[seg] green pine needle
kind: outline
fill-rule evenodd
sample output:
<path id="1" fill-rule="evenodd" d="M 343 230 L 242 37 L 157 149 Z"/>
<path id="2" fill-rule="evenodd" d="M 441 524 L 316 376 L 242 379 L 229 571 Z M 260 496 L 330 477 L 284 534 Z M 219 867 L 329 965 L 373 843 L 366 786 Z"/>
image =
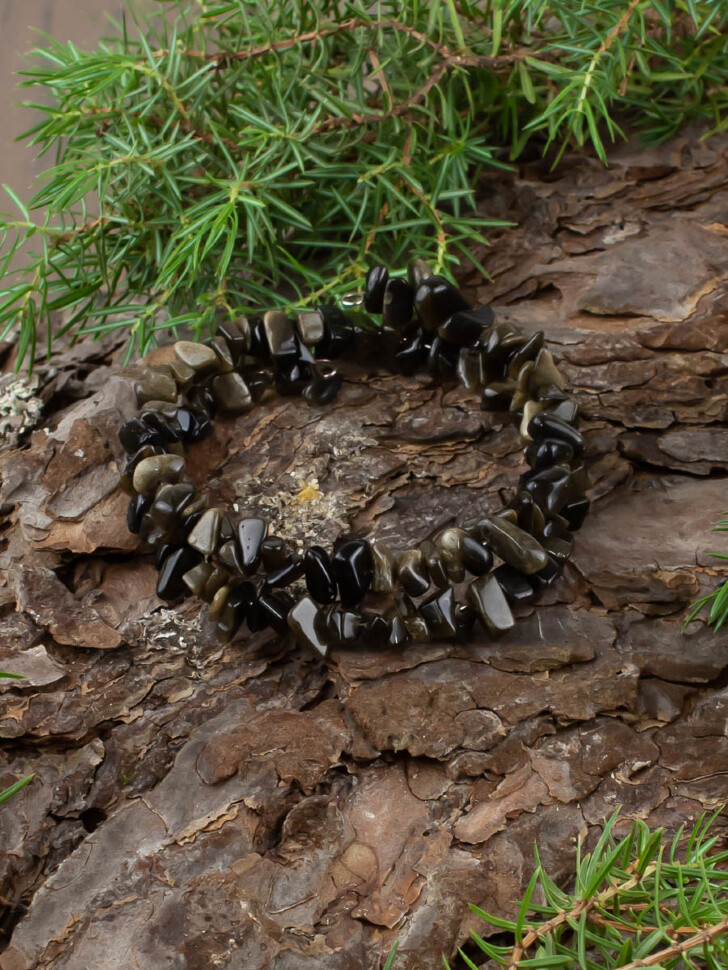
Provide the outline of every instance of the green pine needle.
<path id="1" fill-rule="evenodd" d="M 31 774 L 20 779 L 12 785 L 0 792 L 0 804 L 5 802 L 16 794 L 32 781 L 35 776 Z"/>
<path id="2" fill-rule="evenodd" d="M 98 336 L 121 328 L 129 333 L 129 354 L 153 347 L 160 331 L 190 327 L 198 337 L 214 331 L 218 315 L 266 306 L 323 301 L 359 287 L 370 259 L 402 265 L 413 254 L 431 261 L 436 271 L 451 272 L 498 221 L 475 211 L 475 187 L 481 170 L 506 167 L 533 140 L 556 160 L 568 146 L 592 149 L 602 160 L 627 119 L 653 143 L 668 137 L 689 120 L 701 120 L 718 132 L 728 125 L 728 5 L 709 0 L 490 0 L 485 5 L 466 0 L 346 0 L 274 0 L 262 4 L 255 0 L 160 0 L 170 17 L 147 20 L 131 6 L 112 36 L 90 53 L 47 37 L 24 75 L 38 119 L 25 136 L 49 165 L 27 207 L 10 187 L 5 187 L 7 215 L 0 217 L 0 335 L 17 335 L 18 363 L 50 348 L 58 334 Z"/>
<path id="3" fill-rule="evenodd" d="M 670 841 L 660 828 L 652 833 L 644 822 L 637 819 L 624 839 L 614 838 L 615 814 L 605 824 L 602 835 L 592 852 L 578 855 L 573 893 L 558 891 L 558 901 L 553 900 L 553 885 L 539 864 L 513 922 L 490 916 L 472 905 L 471 910 L 498 931 L 502 939 L 503 930 L 513 936 L 511 945 L 494 945 L 473 931 L 472 942 L 490 961 L 513 970 L 544 970 L 561 967 L 571 970 L 633 970 L 648 966 L 663 970 L 705 967 L 709 970 L 721 970 L 728 965 L 728 851 L 716 851 L 717 836 L 711 827 L 720 812 L 700 817 L 687 836 L 683 829 Z M 477 963 L 460 948 L 461 966 L 477 969 Z M 395 970 L 393 950 L 386 964 L 386 970 Z M 546 904 L 532 904 L 531 897 L 546 899 Z"/>
<path id="4" fill-rule="evenodd" d="M 721 629 L 728 620 L 728 580 L 723 585 L 711 593 L 706 595 L 695 602 L 692 606 L 684 625 L 686 626 L 708 607 L 708 622 L 716 632 Z M 718 521 L 713 528 L 713 532 L 728 532 L 728 512 L 725 517 Z M 718 553 L 711 553 L 712 557 L 721 560 L 728 560 L 728 554 Z"/>

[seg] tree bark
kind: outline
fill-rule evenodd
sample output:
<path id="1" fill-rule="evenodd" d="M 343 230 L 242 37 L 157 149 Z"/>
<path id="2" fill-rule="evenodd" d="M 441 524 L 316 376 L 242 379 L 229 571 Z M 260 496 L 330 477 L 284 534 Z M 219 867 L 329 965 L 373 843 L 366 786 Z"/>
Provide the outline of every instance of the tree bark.
<path id="1" fill-rule="evenodd" d="M 720 582 L 710 527 L 728 505 L 727 138 L 701 141 L 691 132 L 657 149 L 629 142 L 614 152 L 608 170 L 588 157 L 567 157 L 555 173 L 539 162 L 484 177 L 478 189 L 482 214 L 513 221 L 479 254 L 492 278 L 462 277 L 467 290 L 528 333 L 543 328 L 584 414 L 594 504 L 561 582 L 502 639 L 411 646 L 403 651 L 337 650 L 326 664 L 267 633 L 220 647 L 194 601 L 170 610 L 157 601 L 151 558 L 125 530 L 125 498 L 117 488 L 118 426 L 134 409 L 117 337 L 60 351 L 39 366 L 31 392 L 7 373 L 0 388 L 5 444 L 1 454 L 0 667 L 27 677 L 0 683 L 1 787 L 33 771 L 35 780 L 0 810 L 5 947 L 1 970 L 216 966 L 256 970 L 375 970 L 399 938 L 398 967 L 436 968 L 480 924 L 466 904 L 511 916 L 532 872 L 534 840 L 553 879 L 568 880 L 578 838 L 592 839 L 606 815 L 623 806 L 618 833 L 636 816 L 671 830 L 728 798 L 726 641 L 697 620 L 682 631 L 688 603 Z M 472 393 L 350 366 L 341 398 L 324 409 L 280 398 L 234 421 L 216 422 L 214 436 L 191 451 L 188 470 L 219 504 L 265 514 L 277 535 L 329 545 L 341 531 L 375 534 L 396 546 L 419 540 L 465 516 L 501 507 L 497 490 L 515 485 L 521 460 L 516 432 L 502 417 L 482 413 Z"/>

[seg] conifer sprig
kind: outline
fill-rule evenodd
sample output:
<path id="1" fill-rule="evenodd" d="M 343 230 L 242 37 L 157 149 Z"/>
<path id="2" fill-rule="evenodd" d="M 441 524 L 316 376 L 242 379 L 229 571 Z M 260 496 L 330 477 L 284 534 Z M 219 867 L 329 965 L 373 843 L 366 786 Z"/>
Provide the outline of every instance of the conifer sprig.
<path id="1" fill-rule="evenodd" d="M 19 358 L 34 357 L 40 334 L 49 348 L 58 332 L 99 335 L 121 327 L 129 328 L 129 352 L 149 349 L 160 329 L 190 325 L 199 336 L 214 328 L 217 313 L 333 298 L 359 285 L 371 257 L 401 263 L 413 252 L 447 271 L 466 258 L 495 221 L 474 210 L 478 171 L 516 159 L 532 138 L 557 155 L 569 145 L 588 145 L 605 160 L 605 143 L 621 134 L 615 114 L 639 126 L 652 141 L 667 137 L 690 119 L 705 118 L 714 129 L 725 127 L 728 98 L 728 6 L 709 0 L 382 0 L 374 5 L 362 0 L 158 0 L 167 17 L 148 21 L 132 10 L 93 53 L 47 38 L 24 82 L 45 90 L 45 98 L 34 103 L 41 116 L 27 136 L 52 162 L 28 207 L 6 187 L 11 213 L 0 219 L 0 332 L 18 329 Z"/>
<path id="2" fill-rule="evenodd" d="M 686 621 L 686 625 L 694 619 L 708 607 L 708 622 L 717 632 L 728 620 L 728 580 L 720 586 L 720 587 L 696 601 L 693 605 Z M 728 512 L 724 517 L 715 524 L 712 531 L 717 532 L 728 532 Z M 728 561 L 728 554 L 722 553 L 711 553 L 712 557 L 720 560 Z"/>
<path id="3" fill-rule="evenodd" d="M 493 917 L 474 905 L 471 910 L 512 942 L 493 944 L 474 931 L 471 935 L 476 949 L 488 959 L 487 968 L 505 967 L 509 970 L 546 970 L 559 967 L 565 970 L 635 970 L 652 967 L 661 970 L 723 970 L 728 960 L 728 852 L 716 850 L 719 837 L 712 827 L 719 813 L 699 818 L 690 832 L 682 828 L 672 840 L 666 840 L 662 829 L 651 831 L 643 821 L 636 820 L 627 836 L 616 840 L 613 832 L 618 812 L 606 822 L 601 836 L 591 853 L 578 851 L 573 883 L 569 890 L 559 888 L 548 876 L 536 851 L 536 867 L 514 920 Z M 461 948 L 457 966 L 480 970 L 472 958 Z M 391 953 L 387 965 L 396 970 L 397 963 Z M 443 959 L 446 970 L 451 966 Z"/>

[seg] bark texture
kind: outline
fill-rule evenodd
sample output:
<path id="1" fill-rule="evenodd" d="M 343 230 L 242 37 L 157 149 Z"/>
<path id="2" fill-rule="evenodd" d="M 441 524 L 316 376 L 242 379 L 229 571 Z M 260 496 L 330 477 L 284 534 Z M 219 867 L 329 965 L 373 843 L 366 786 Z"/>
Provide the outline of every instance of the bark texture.
<path id="1" fill-rule="evenodd" d="M 493 282 L 471 276 L 462 283 L 528 332 L 543 327 L 583 410 L 594 502 L 562 581 L 501 640 L 412 646 L 402 652 L 339 651 L 325 664 L 266 633 L 220 648 L 194 602 L 168 610 L 155 597 L 155 570 L 124 524 L 126 500 L 117 487 L 118 427 L 134 408 L 115 337 L 65 350 L 40 366 L 31 386 L 2 377 L 0 668 L 27 675 L 23 681 L 0 681 L 1 787 L 33 771 L 34 783 L 0 809 L 0 891 L 4 901 L 2 970 L 127 970 L 144 967 L 196 970 L 375 970 L 398 938 L 401 967 L 435 970 L 478 923 L 466 903 L 510 915 L 532 872 L 534 840 L 553 878 L 568 879 L 579 837 L 591 838 L 615 807 L 671 830 L 728 798 L 728 651 L 726 639 L 695 621 L 682 633 L 686 604 L 718 584 L 710 526 L 728 504 L 728 280 L 728 140 L 687 136 L 654 150 L 630 142 L 614 154 L 608 171 L 588 158 L 567 159 L 556 174 L 539 163 L 482 180 L 482 212 L 514 222 L 481 255 Z M 501 506 L 497 490 L 515 484 L 521 459 L 515 430 L 464 391 L 436 389 L 425 380 L 373 375 L 351 365 L 342 396 L 327 409 L 279 399 L 234 421 L 216 422 L 214 435 L 193 450 L 188 467 L 219 503 L 267 515 L 280 535 L 329 544 L 341 530 L 369 531 L 395 544 L 421 539 L 462 517 Z"/>

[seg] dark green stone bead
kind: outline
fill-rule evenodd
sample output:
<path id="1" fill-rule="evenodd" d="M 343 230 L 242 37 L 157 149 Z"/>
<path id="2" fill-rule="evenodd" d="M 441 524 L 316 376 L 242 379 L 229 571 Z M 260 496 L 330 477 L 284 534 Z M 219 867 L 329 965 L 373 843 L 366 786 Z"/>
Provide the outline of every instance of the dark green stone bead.
<path id="1" fill-rule="evenodd" d="M 545 348 L 541 348 L 534 361 L 534 366 L 529 378 L 529 389 L 532 396 L 535 395 L 540 387 L 553 385 L 561 389 L 566 388 L 566 382 L 564 378 L 558 370 L 553 359 L 551 352 Z"/>
<path id="2" fill-rule="evenodd" d="M 565 503 L 569 495 L 573 490 L 571 471 L 568 466 L 560 465 L 554 465 L 552 467 L 530 472 L 521 477 L 520 487 L 532 496 L 533 500 L 541 509 L 558 513 Z"/>
<path id="3" fill-rule="evenodd" d="M 218 508 L 214 508 L 206 510 L 188 536 L 188 544 L 203 555 L 211 555 L 218 546 L 223 510 Z"/>
<path id="4" fill-rule="evenodd" d="M 524 363 L 535 359 L 542 348 L 544 343 L 544 331 L 537 331 L 519 347 L 516 348 L 508 357 L 506 361 L 507 372 L 509 377 L 514 378 L 518 375 Z"/>
<path id="5" fill-rule="evenodd" d="M 237 371 L 218 375 L 213 379 L 211 387 L 215 403 L 220 410 L 230 415 L 240 414 L 250 409 L 253 403 L 250 391 L 242 376 Z"/>
<path id="6" fill-rule="evenodd" d="M 407 278 L 413 293 L 428 279 L 433 275 L 430 265 L 425 261 L 419 258 L 411 261 L 408 265 L 407 274 Z"/>
<path id="7" fill-rule="evenodd" d="M 329 643 L 321 633 L 321 612 L 312 597 L 304 596 L 289 611 L 287 617 L 287 624 L 298 644 L 310 648 L 324 658 L 328 655 Z"/>
<path id="8" fill-rule="evenodd" d="M 447 587 L 449 582 L 447 572 L 440 551 L 434 542 L 426 540 L 421 543 L 419 547 L 424 559 L 428 575 L 433 584 L 439 589 L 443 589 Z"/>
<path id="9" fill-rule="evenodd" d="M 411 596 L 420 596 L 428 591 L 430 583 L 424 558 L 420 549 L 406 550 L 400 557 L 398 568 L 398 579 L 404 590 Z"/>
<path id="10" fill-rule="evenodd" d="M 177 341 L 174 346 L 175 353 L 178 359 L 197 373 L 206 372 L 217 371 L 219 362 L 214 350 L 209 345 L 198 342 L 188 341 Z"/>
<path id="11" fill-rule="evenodd" d="M 206 579 L 202 590 L 199 595 L 204 600 L 208 602 L 212 600 L 220 588 L 228 583 L 230 579 L 230 575 L 229 571 L 221 567 L 214 567 L 209 575 Z"/>
<path id="12" fill-rule="evenodd" d="M 254 517 L 242 519 L 238 525 L 238 541 L 241 565 L 244 571 L 249 574 L 255 572 L 259 563 L 261 542 L 266 538 L 268 526 L 264 520 Z"/>
<path id="13" fill-rule="evenodd" d="M 158 367 L 148 367 L 144 369 L 140 378 L 135 387 L 137 402 L 140 406 L 151 400 L 158 400 L 171 403 L 176 403 L 178 393 L 176 383 L 169 367 L 162 366 Z"/>
<path id="14" fill-rule="evenodd" d="M 372 556 L 373 573 L 371 589 L 375 592 L 386 593 L 393 591 L 396 578 L 397 566 L 397 558 L 387 544 L 381 540 L 373 540 L 370 545 Z"/>
<path id="15" fill-rule="evenodd" d="M 399 611 L 394 607 L 392 607 L 384 614 L 389 626 L 389 633 L 388 642 L 389 646 L 394 647 L 402 646 L 411 641 L 404 619 Z"/>
<path id="16" fill-rule="evenodd" d="M 162 454 L 142 459 L 135 467 L 132 480 L 134 489 L 138 493 L 147 495 L 155 492 L 158 486 L 164 482 L 177 482 L 184 468 L 184 459 L 178 455 Z"/>
<path id="17" fill-rule="evenodd" d="M 513 627 L 515 622 L 503 590 L 494 575 L 480 577 L 472 582 L 468 590 L 467 596 L 470 603 L 476 610 L 481 620 L 491 634 L 501 633 Z"/>
<path id="18" fill-rule="evenodd" d="M 201 597 L 206 584 L 213 572 L 214 568 L 212 565 L 206 562 L 200 562 L 195 566 L 184 574 L 182 578 L 185 584 L 193 594 Z"/>
<path id="19" fill-rule="evenodd" d="M 297 326 L 298 334 L 302 342 L 308 346 L 313 346 L 320 342 L 324 336 L 324 318 L 322 313 L 317 310 L 299 312 L 297 319 Z"/>
<path id="20" fill-rule="evenodd" d="M 195 490 L 193 484 L 184 482 L 173 485 L 168 483 L 161 485 L 157 490 L 149 511 L 150 520 L 157 526 L 164 530 L 174 529 L 179 523 L 181 514 L 185 508 L 193 499 L 195 495 Z"/>
<path id="21" fill-rule="evenodd" d="M 474 528 L 472 534 L 477 539 L 486 540 L 496 554 L 506 562 L 527 574 L 535 573 L 547 565 L 548 557 L 542 546 L 527 532 L 500 516 L 482 518 Z"/>
<path id="22" fill-rule="evenodd" d="M 453 590 L 449 588 L 444 591 L 438 591 L 421 603 L 419 607 L 419 611 L 433 637 L 438 638 L 450 638 L 456 636 L 457 632 L 456 615 L 456 604 Z"/>
<path id="23" fill-rule="evenodd" d="M 453 583 L 461 583 L 465 577 L 465 569 L 463 561 L 463 541 L 466 535 L 463 529 L 456 527 L 444 530 L 436 540 L 436 544 L 440 552 L 449 581 Z"/>

